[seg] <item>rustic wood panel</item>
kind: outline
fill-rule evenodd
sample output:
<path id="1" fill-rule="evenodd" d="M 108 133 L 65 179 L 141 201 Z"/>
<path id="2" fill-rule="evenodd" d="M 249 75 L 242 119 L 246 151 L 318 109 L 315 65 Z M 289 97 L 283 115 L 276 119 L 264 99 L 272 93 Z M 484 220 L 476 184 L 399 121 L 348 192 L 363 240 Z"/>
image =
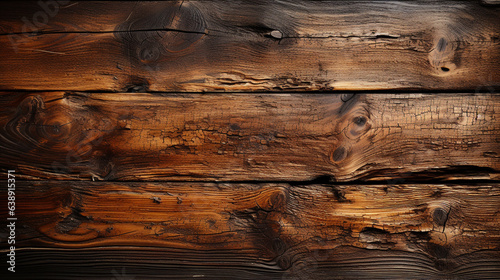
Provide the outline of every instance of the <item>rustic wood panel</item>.
<path id="1" fill-rule="evenodd" d="M 244 1 L 219 0 L 215 1 L 172 1 L 139 3 L 133 2 L 77 2 L 44 9 L 35 2 L 2 3 L 0 27 L 0 89 L 7 90 L 151 91 L 227 91 L 368 90 L 389 89 L 472 90 L 491 92 L 500 85 L 500 7 L 493 5 L 484 5 L 479 1 Z"/>
<path id="2" fill-rule="evenodd" d="M 119 180 L 294 180 L 301 181 L 329 177 L 331 181 L 380 180 L 403 178 L 415 180 L 498 179 L 500 167 L 500 105 L 500 94 L 401 94 L 383 95 L 363 94 L 351 95 L 329 94 L 188 94 L 184 95 L 170 94 L 156 95 L 145 93 L 103 94 L 50 92 L 42 93 L 18 93 L 6 92 L 1 95 L 0 106 L 4 108 L 0 115 L 2 153 L 0 163 L 1 170 L 14 169 L 25 178 Z"/>
<path id="3" fill-rule="evenodd" d="M 332 1 L 282 0 L 234 1 L 228 0 L 139 2 L 49 1 L 0 3 L 0 174 L 16 169 L 16 274 L 8 273 L 8 279 L 270 279 L 498 279 L 500 270 L 500 98 L 500 28 L 500 6 L 498 0 Z M 0 253 L 9 253 L 8 228 L 0 226 Z M 7 181 L 0 181 L 0 204 L 7 206 Z M 7 220 L 7 213 L 0 210 L 0 219 Z"/>
<path id="4" fill-rule="evenodd" d="M 458 185 L 368 185 L 348 186 L 326 185 L 251 184 L 179 183 L 117 183 L 61 181 L 29 182 L 18 182 L 16 194 L 18 224 L 17 243 L 20 274 L 36 275 L 45 279 L 67 279 L 85 276 L 102 277 L 125 273 L 131 277 L 180 279 L 202 277 L 210 279 L 479 279 L 495 279 L 500 271 L 500 210 L 500 184 L 462 186 Z M 6 191 L 1 191 L 1 202 L 6 200 Z"/>

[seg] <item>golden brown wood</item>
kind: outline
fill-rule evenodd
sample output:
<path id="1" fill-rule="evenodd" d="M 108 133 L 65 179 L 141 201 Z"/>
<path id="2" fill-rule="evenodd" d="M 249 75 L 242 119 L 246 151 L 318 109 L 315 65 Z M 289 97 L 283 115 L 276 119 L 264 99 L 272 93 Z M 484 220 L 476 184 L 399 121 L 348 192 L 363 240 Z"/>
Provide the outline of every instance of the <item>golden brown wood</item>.
<path id="1" fill-rule="evenodd" d="M 301 181 L 326 176 L 334 181 L 410 179 L 414 180 L 499 179 L 500 131 L 500 95 L 476 94 L 377 94 L 342 95 L 338 94 L 217 94 L 155 95 L 146 93 L 100 94 L 51 92 L 41 93 L 19 93 L 7 92 L 2 94 L 0 104 L 4 109 L 0 116 L 2 154 L 0 164 L 3 170 L 14 169 L 25 178 L 116 180 L 292 180 Z"/>
<path id="2" fill-rule="evenodd" d="M 361 185 L 355 186 L 266 184 L 59 182 L 19 182 L 17 189 L 17 215 L 23 225 L 18 232 L 19 259 L 28 274 L 63 279 L 85 276 L 103 277 L 112 275 L 112 270 L 148 278 L 184 279 L 202 275 L 211 279 L 318 279 L 492 279 L 500 273 L 499 228 L 500 185 L 496 184 L 463 186 L 459 185 Z M 6 192 L 1 192 L 0 197 L 5 198 Z M 70 270 L 77 265 L 79 270 Z"/>
<path id="3" fill-rule="evenodd" d="M 46 12 L 35 2 L 2 3 L 0 30 L 0 90 L 43 90 L 136 91 L 228 91 L 367 90 L 390 89 L 467 90 L 491 92 L 500 84 L 500 7 L 493 5 L 484 5 L 478 1 L 241 1 L 220 0 L 216 1 L 171 1 L 138 3 L 134 2 L 79 2 L 51 8 Z"/>

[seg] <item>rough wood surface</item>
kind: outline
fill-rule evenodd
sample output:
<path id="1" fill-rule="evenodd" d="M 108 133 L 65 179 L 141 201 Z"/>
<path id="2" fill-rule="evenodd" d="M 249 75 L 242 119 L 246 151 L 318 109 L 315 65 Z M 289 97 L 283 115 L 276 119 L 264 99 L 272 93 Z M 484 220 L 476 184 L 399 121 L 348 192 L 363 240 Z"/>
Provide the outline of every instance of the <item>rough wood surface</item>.
<path id="1" fill-rule="evenodd" d="M 145 93 L 103 94 L 53 92 L 39 93 L 20 93 L 6 92 L 0 96 L 0 106 L 5 108 L 0 114 L 1 146 L 0 166 L 4 172 L 8 169 L 14 169 L 25 178 L 104 180 L 219 180 L 223 181 L 282 180 L 304 181 L 326 176 L 332 181 L 379 180 L 409 178 L 413 180 L 498 179 L 500 167 L 500 95 L 496 94 L 377 94 L 342 95 L 338 94 L 216 94 L 156 95 Z"/>
<path id="2" fill-rule="evenodd" d="M 500 272 L 500 232 L 498 226 L 500 219 L 500 188 L 498 184 L 464 186 L 458 185 L 362 185 L 354 186 L 265 184 L 163 183 L 52 182 L 19 182 L 17 188 L 17 217 L 22 224 L 17 233 L 17 246 L 24 248 L 18 251 L 20 275 L 37 275 L 38 279 L 67 279 L 85 276 L 109 278 L 115 273 L 147 279 L 152 278 L 184 279 L 199 277 L 215 279 L 494 279 Z M 1 191 L 0 197 L 3 202 L 7 191 Z"/>
<path id="3" fill-rule="evenodd" d="M 0 180 L 6 178 L 7 170 L 15 170 L 16 274 L 1 270 L 0 279 L 102 279 L 125 280 L 150 279 L 312 280 L 345 279 L 499 279 L 500 272 L 500 113 L 500 83 L 500 9 L 499 0 L 425 0 L 403 1 L 216 0 L 141 2 L 77 2 L 44 0 L 0 2 Z M 12 232 L 5 226 L 0 227 L 0 253 L 5 256 L 11 250 L 7 241 Z M 0 204 L 6 208 L 9 200 L 6 181 L 0 181 Z M 0 219 L 7 220 L 8 211 L 0 211 Z"/>
<path id="4" fill-rule="evenodd" d="M 241 91 L 406 89 L 453 90 L 474 90 L 489 92 L 500 85 L 500 7 L 476 1 L 245 1 L 220 0 L 216 1 L 167 1 L 154 3 L 120 2 L 77 2 L 44 9 L 35 2 L 2 3 L 0 11 L 0 90 L 55 90 L 110 91 L 144 90 L 149 91 Z"/>

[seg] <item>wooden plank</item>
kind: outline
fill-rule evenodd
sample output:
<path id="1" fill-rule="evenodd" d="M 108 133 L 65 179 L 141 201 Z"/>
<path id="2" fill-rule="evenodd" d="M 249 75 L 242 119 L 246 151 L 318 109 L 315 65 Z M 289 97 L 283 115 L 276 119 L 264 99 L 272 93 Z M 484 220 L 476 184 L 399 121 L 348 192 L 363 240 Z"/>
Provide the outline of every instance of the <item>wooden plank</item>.
<path id="1" fill-rule="evenodd" d="M 326 176 L 334 181 L 406 179 L 417 180 L 499 179 L 500 125 L 499 94 L 360 94 L 356 95 L 324 94 L 185 94 L 170 94 L 156 95 L 145 93 L 103 94 L 50 92 L 42 93 L 20 93 L 6 92 L 1 95 L 0 106 L 5 108 L 0 114 L 1 137 L 0 144 L 2 151 L 0 166 L 3 172 L 15 168 L 21 177 L 34 179 L 151 180 L 291 180 L 304 181 Z"/>
<path id="2" fill-rule="evenodd" d="M 258 91 L 420 89 L 445 90 L 472 90 L 491 92 L 500 85 L 500 7 L 492 5 L 484 5 L 479 1 L 289 1 L 241 1 L 220 0 L 212 1 L 115 2 L 80 2 L 44 9 L 37 3 L 18 2 L 3 4 L 0 14 L 0 72 L 0 90 L 43 90 L 122 91 L 132 90 L 161 91 Z"/>
<path id="3" fill-rule="evenodd" d="M 500 271 L 500 184 L 478 185 L 349 185 L 229 184 L 201 183 L 120 183 L 60 181 L 36 182 L 17 181 L 16 194 L 16 245 L 21 275 L 36 275 L 45 279 L 72 279 L 85 276 L 99 278 L 125 272 L 129 277 L 181 279 L 199 277 L 215 279 L 342 279 L 495 279 Z M 0 192 L 1 200 L 5 202 L 7 191 Z M 6 247 L 2 239 L 2 254 Z"/>
<path id="4" fill-rule="evenodd" d="M 482 2 L 483 3 L 487 5 L 500 5 L 500 1 L 498 0 L 481 0 Z"/>

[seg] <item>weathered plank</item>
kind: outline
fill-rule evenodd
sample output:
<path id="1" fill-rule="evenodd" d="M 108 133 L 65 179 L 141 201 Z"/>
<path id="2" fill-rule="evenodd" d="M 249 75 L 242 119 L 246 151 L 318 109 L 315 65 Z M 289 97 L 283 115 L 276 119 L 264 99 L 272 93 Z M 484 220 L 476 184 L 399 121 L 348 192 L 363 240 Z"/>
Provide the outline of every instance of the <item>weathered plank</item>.
<path id="1" fill-rule="evenodd" d="M 15 168 L 22 178 L 117 180 L 288 180 L 305 181 L 328 175 L 333 181 L 380 180 L 409 177 L 413 180 L 498 179 L 500 167 L 500 115 L 498 94 L 404 94 L 400 95 L 368 94 L 349 95 L 331 94 L 216 94 L 156 95 L 145 93 L 103 94 L 53 92 L 41 93 L 19 93 L 5 92 L 0 97 L 0 146 L 2 150 L 0 165 L 2 171 Z"/>
<path id="2" fill-rule="evenodd" d="M 24 182 L 18 181 L 16 196 L 18 267 L 22 275 L 43 277 L 38 279 L 68 279 L 86 276 L 100 278 L 124 273 L 131 277 L 180 279 L 198 277 L 214 279 L 495 279 L 500 271 L 500 184 L 462 186 L 458 185 L 362 185 L 354 186 L 265 184 L 163 183 L 115 183 L 93 182 Z M 1 191 L 1 201 L 5 201 L 6 191 Z"/>
<path id="3" fill-rule="evenodd" d="M 500 7 L 492 5 L 482 5 L 480 1 L 279 1 L 244 1 L 219 0 L 215 1 L 172 1 L 140 3 L 132 2 L 80 2 L 44 9 L 35 2 L 2 3 L 0 11 L 0 73 L 0 90 L 56 90 L 121 91 L 140 89 L 150 91 L 283 91 L 312 90 L 443 89 L 491 91 L 500 85 Z"/>

